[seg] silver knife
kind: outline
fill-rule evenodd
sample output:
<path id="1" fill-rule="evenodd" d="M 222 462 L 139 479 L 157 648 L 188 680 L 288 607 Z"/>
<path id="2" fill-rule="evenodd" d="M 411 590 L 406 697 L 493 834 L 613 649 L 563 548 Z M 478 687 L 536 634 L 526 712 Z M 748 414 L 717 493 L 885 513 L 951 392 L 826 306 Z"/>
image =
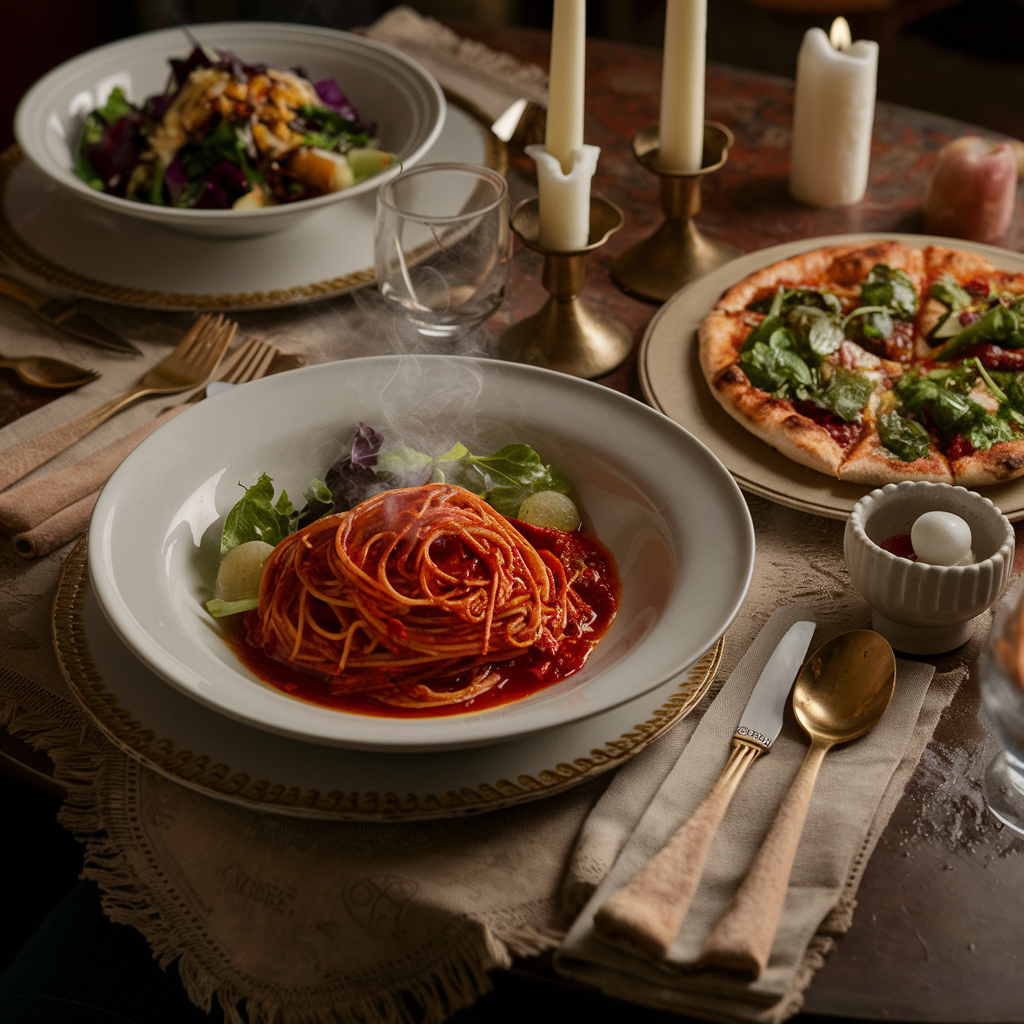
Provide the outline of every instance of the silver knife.
<path id="1" fill-rule="evenodd" d="M 604 904 L 595 914 L 594 925 L 601 934 L 638 946 L 655 956 L 666 957 L 682 924 L 697 889 L 711 844 L 724 814 L 746 770 L 763 753 L 769 750 L 781 730 L 786 703 L 815 631 L 815 623 L 801 620 L 790 627 L 772 654 L 753 688 L 733 737 L 730 758 L 710 794 L 664 846 L 627 885 Z M 665 886 L 665 879 L 672 879 L 672 887 Z"/>
<path id="2" fill-rule="evenodd" d="M 791 626 L 778 645 L 762 671 L 749 698 L 734 736 L 734 742 L 740 741 L 758 748 L 757 754 L 770 750 L 782 727 L 784 711 L 792 686 L 803 663 L 816 627 L 813 622 L 801 621 Z"/>
<path id="3" fill-rule="evenodd" d="M 29 307 L 43 320 L 51 325 L 93 345 L 119 352 L 141 354 L 140 350 L 130 342 L 97 322 L 82 310 L 79 301 L 58 299 L 13 279 L 0 274 L 0 293 Z"/>

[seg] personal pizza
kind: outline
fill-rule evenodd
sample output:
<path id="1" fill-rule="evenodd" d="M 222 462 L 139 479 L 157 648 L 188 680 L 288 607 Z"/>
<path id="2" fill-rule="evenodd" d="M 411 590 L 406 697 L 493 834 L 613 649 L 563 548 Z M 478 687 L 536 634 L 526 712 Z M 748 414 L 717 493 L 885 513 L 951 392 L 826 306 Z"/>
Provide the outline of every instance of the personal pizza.
<path id="1" fill-rule="evenodd" d="M 1024 275 L 998 270 L 988 259 L 974 253 L 935 246 L 917 248 L 892 240 L 818 249 L 774 264 L 729 288 L 703 322 L 699 331 L 701 364 L 711 390 L 724 409 L 751 432 L 798 463 L 843 480 L 875 485 L 907 479 L 945 482 L 974 487 L 1009 480 L 1024 473 Z"/>

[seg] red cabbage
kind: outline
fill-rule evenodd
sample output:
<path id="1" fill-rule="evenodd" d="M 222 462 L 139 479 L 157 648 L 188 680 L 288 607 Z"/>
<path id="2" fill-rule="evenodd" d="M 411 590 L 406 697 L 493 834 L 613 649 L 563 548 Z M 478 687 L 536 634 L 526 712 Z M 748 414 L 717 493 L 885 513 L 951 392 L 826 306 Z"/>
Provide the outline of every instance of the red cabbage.
<path id="1" fill-rule="evenodd" d="M 344 511 L 350 509 L 370 495 L 380 490 L 381 486 L 372 468 L 377 462 L 377 456 L 383 441 L 382 436 L 364 423 L 358 422 L 350 455 L 338 460 L 328 471 L 325 478 L 337 511 Z"/>
<path id="2" fill-rule="evenodd" d="M 355 125 L 358 130 L 372 135 L 376 127 L 374 123 L 363 120 L 332 77 L 314 83 L 314 88 L 324 107 L 332 110 Z"/>
<path id="3" fill-rule="evenodd" d="M 177 202 L 189 183 L 189 179 L 181 160 L 180 154 L 176 154 L 172 161 L 165 170 L 164 179 L 172 204 Z"/>
<path id="4" fill-rule="evenodd" d="M 107 127 L 100 142 L 86 148 L 86 156 L 104 183 L 106 191 L 124 197 L 130 174 L 138 163 L 144 148 L 144 141 L 138 129 L 143 118 L 136 110 Z"/>

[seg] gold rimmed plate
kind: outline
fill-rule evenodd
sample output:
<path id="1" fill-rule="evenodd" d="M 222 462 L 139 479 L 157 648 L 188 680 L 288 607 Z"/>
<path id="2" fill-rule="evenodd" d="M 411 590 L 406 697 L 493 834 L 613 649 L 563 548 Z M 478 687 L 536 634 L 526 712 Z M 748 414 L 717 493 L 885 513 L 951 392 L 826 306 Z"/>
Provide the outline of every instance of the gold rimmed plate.
<path id="1" fill-rule="evenodd" d="M 163 310 L 246 310 L 289 306 L 341 295 L 373 282 L 375 195 L 370 193 L 324 209 L 284 232 L 253 238 L 227 239 L 195 237 L 99 208 L 52 184 L 12 146 L 0 156 L 0 254 L 39 284 L 115 304 Z M 507 148 L 488 128 L 483 115 L 469 102 L 447 93 L 448 111 L 444 129 L 422 162 L 462 162 L 486 166 L 503 174 L 507 171 Z"/>
<path id="2" fill-rule="evenodd" d="M 53 613 L 53 632 L 58 661 L 69 687 L 103 733 L 121 750 L 157 772 L 209 796 L 269 812 L 331 820 L 418 820 L 464 816 L 503 808 L 560 793 L 627 762 L 665 734 L 695 708 L 715 677 L 724 645 L 721 639 L 690 669 L 643 696 L 603 714 L 513 742 L 472 749 L 428 754 L 375 753 L 332 748 L 279 736 L 235 721 L 195 702 L 150 672 L 119 640 L 97 604 L 88 581 L 86 539 L 81 540 L 69 556 L 61 576 Z"/>

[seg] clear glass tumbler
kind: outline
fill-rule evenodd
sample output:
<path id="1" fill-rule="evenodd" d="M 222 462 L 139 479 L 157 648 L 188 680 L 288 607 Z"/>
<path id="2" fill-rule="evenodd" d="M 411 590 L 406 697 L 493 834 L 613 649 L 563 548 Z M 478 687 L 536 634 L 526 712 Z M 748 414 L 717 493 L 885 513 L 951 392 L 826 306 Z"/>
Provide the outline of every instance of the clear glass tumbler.
<path id="1" fill-rule="evenodd" d="M 375 232 L 375 263 L 378 287 L 386 305 L 411 323 L 425 338 L 452 339 L 469 332 L 497 310 L 505 298 L 511 261 L 511 235 L 508 217 L 507 184 L 501 174 L 484 167 L 452 162 L 418 166 L 388 181 L 378 190 Z"/>
<path id="2" fill-rule="evenodd" d="M 984 784 L 985 799 L 992 814 L 1019 835 L 1024 836 L 1024 630 L 1022 620 L 1024 613 L 1024 590 L 1019 590 L 1015 597 L 1004 601 L 996 616 L 989 642 L 979 662 L 979 674 L 982 699 L 1003 750 L 993 760 L 987 768 Z"/>

